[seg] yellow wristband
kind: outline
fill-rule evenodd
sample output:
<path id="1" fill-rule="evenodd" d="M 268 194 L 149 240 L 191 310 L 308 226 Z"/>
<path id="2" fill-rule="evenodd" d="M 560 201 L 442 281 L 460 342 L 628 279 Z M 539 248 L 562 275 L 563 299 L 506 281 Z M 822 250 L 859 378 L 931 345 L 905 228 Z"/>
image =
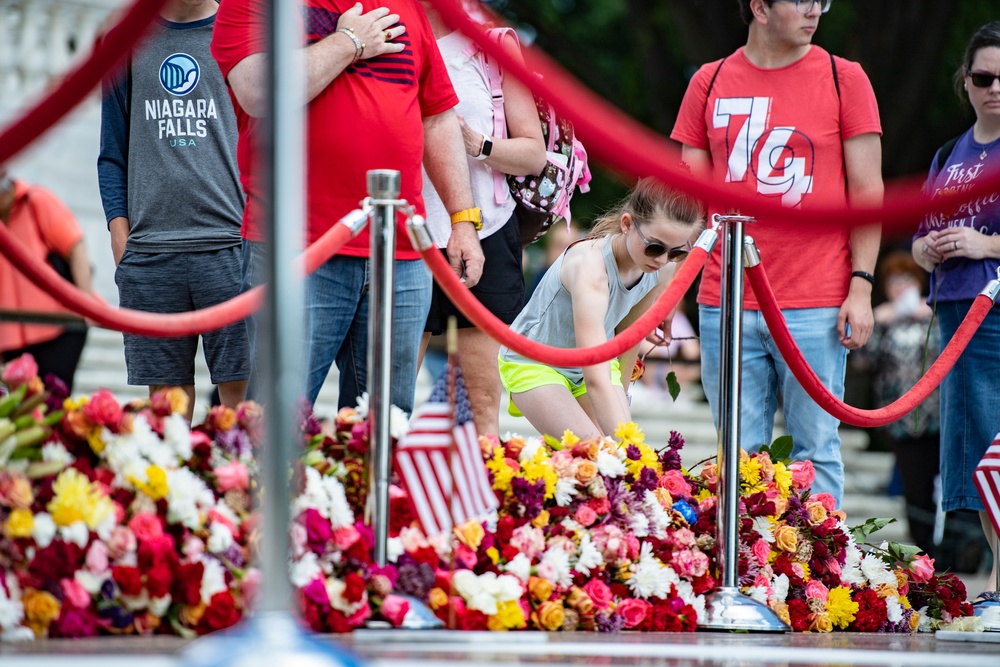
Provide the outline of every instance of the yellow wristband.
<path id="1" fill-rule="evenodd" d="M 453 225 L 464 222 L 469 222 L 473 223 L 476 230 L 478 231 L 482 229 L 481 211 L 479 207 L 459 211 L 451 215 L 451 224 Z"/>

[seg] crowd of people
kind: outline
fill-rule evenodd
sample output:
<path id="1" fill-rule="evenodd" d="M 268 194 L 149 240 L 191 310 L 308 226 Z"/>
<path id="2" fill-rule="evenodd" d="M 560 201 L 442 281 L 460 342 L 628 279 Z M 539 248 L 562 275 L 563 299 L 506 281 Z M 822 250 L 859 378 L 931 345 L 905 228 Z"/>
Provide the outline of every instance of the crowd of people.
<path id="1" fill-rule="evenodd" d="M 306 110 L 306 241 L 313 242 L 358 204 L 368 169 L 396 169 L 402 176 L 401 196 L 425 214 L 433 238 L 453 269 L 491 313 L 530 339 L 567 348 L 602 344 L 642 313 L 667 284 L 707 220 L 726 206 L 701 203 L 649 179 L 642 179 L 579 240 L 565 244 L 526 302 L 517 206 L 498 178 L 537 174 L 547 159 L 533 97 L 514 77 L 503 78 L 502 107 L 495 107 L 485 60 L 467 37 L 451 30 L 425 0 L 313 0 L 303 15 Z M 267 17 L 264 0 L 169 0 L 152 32 L 104 86 L 99 176 L 122 306 L 148 311 L 175 312 L 211 306 L 261 282 L 264 202 L 259 125 L 266 111 Z M 737 0 L 748 41 L 731 55 L 702 66 L 691 79 L 671 134 L 692 172 L 735 193 L 771 199 L 801 210 L 882 204 L 881 120 L 873 88 L 862 67 L 812 43 L 830 0 Z M 891 305 L 872 312 L 881 229 L 876 225 L 848 229 L 760 220 L 752 230 L 783 314 L 804 357 L 829 389 L 842 399 L 848 352 L 864 347 L 875 331 L 878 346 L 891 345 L 906 323 L 926 324 L 933 314 L 921 302 L 919 268 L 928 273 L 943 345 L 950 340 L 981 287 L 996 274 L 1000 252 L 1000 195 L 988 195 L 923 220 L 912 242 L 912 262 L 883 279 Z M 630 416 L 627 392 L 638 347 L 609 362 L 583 368 L 553 368 L 508 351 L 465 318 L 436 285 L 405 233 L 397 236 L 391 403 L 411 412 L 420 357 L 451 316 L 458 317 L 458 353 L 480 433 L 497 433 L 503 388 L 511 395 L 509 409 L 548 434 L 571 429 L 582 438 L 609 435 Z M 779 399 L 797 459 L 811 459 L 817 471 L 814 490 L 842 498 L 845 478 L 837 422 L 807 395 L 777 351 L 752 292 L 747 289 L 743 327 L 743 379 L 742 446 L 750 451 L 770 442 Z M 314 402 L 333 364 L 339 369 L 339 405 L 353 406 L 366 383 L 369 240 L 362 233 L 307 278 L 305 314 L 307 333 L 305 396 Z M 943 510 L 978 510 L 986 535 L 996 538 L 972 483 L 971 473 L 1000 424 L 1000 308 L 993 309 L 940 391 L 940 450 Z M 936 155 L 925 185 L 930 196 L 963 191 L 1000 171 L 1000 22 L 993 21 L 972 36 L 956 78 L 958 97 L 975 111 L 975 124 Z M 89 290 L 87 264 L 71 217 L 46 191 L 12 181 L 0 173 L 0 218 L 41 253 L 54 252 L 68 260 L 77 286 Z M 129 384 L 183 386 L 193 396 L 196 340 L 124 336 Z M 234 405 L 244 398 L 253 372 L 257 333 L 252 319 L 202 336 L 207 360 L 223 404 Z M 719 418 L 720 259 L 716 252 L 705 267 L 697 299 L 702 383 L 716 423 Z M 53 345 L 52 357 L 70 359 L 68 335 L 43 326 L 2 324 L 3 356 Z M 521 58 L 516 38 L 506 34 L 501 45 L 511 58 Z M 18 287 L 21 303 L 0 292 L 3 307 L 23 307 L 26 289 Z M 652 334 L 652 346 L 669 343 L 670 335 Z M 919 446 L 897 433 L 898 447 Z M 915 496 L 928 494 L 925 479 Z"/>

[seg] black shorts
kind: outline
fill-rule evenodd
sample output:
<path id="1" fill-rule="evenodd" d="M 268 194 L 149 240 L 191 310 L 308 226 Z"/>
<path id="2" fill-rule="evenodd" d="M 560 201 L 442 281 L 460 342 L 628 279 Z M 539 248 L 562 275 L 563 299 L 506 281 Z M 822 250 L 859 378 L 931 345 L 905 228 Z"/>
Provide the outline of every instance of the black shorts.
<path id="1" fill-rule="evenodd" d="M 516 209 L 505 225 L 495 233 L 480 241 L 485 258 L 482 278 L 470 291 L 495 316 L 507 324 L 512 323 L 525 304 L 525 288 L 522 264 L 522 249 Z M 456 316 L 458 328 L 470 328 L 475 327 L 457 308 L 435 281 L 433 286 L 431 306 L 424 331 L 435 335 L 445 333 L 449 316 Z"/>

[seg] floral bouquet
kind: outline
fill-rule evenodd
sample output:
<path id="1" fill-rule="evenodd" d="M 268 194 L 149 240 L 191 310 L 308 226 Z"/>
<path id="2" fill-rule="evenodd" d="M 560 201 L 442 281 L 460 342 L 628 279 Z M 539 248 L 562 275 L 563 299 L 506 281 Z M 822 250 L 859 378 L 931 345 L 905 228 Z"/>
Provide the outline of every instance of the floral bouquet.
<path id="1" fill-rule="evenodd" d="M 48 402 L 33 359 L 27 354 L 4 367 L 1 379 L 10 392 L 0 400 L 0 571 L 0 632 L 4 639 L 166 632 L 194 636 L 233 625 L 251 602 L 260 580 L 259 571 L 248 566 L 256 537 L 257 520 L 250 512 L 250 494 L 256 474 L 254 451 L 260 444 L 260 409 L 250 402 L 238 409 L 213 408 L 205 424 L 192 431 L 183 417 L 188 397 L 177 388 L 122 407 L 108 391 L 64 401 L 60 409 Z"/>

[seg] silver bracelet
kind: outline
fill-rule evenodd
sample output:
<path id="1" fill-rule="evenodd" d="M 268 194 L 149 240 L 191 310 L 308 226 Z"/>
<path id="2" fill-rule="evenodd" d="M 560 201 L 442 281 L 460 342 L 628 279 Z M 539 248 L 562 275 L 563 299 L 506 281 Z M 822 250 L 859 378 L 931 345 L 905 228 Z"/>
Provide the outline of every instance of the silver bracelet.
<path id="1" fill-rule="evenodd" d="M 355 48 L 355 55 L 352 61 L 352 64 L 356 63 L 362 56 L 366 45 L 357 37 L 352 29 L 347 27 L 343 28 L 338 28 L 336 32 L 344 34 L 349 37 L 354 44 Z"/>

